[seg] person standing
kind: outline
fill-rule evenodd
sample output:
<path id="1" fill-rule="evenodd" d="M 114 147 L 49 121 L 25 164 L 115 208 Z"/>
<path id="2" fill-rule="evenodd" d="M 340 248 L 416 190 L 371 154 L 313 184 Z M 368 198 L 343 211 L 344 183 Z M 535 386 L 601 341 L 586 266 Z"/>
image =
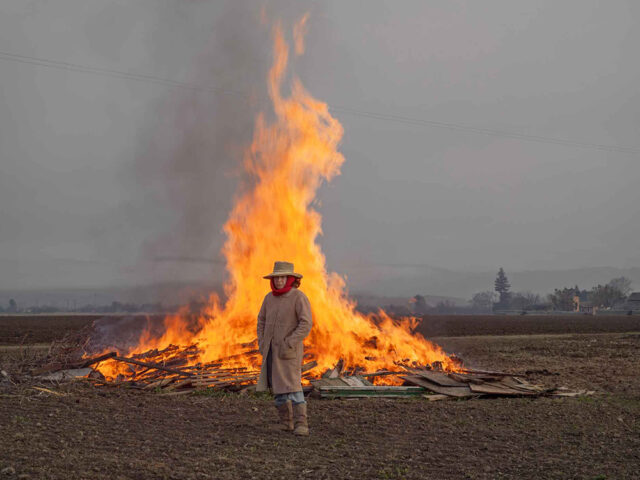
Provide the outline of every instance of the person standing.
<path id="1" fill-rule="evenodd" d="M 259 349 L 263 359 L 256 390 L 261 391 L 271 390 L 275 397 L 275 405 L 278 412 L 280 429 L 304 436 L 309 435 L 307 415 L 307 406 L 302 389 L 301 380 L 301 369 L 304 351 L 303 342 L 312 329 L 312 316 L 310 303 L 306 295 L 298 289 L 303 275 L 294 272 L 294 263 L 279 261 L 275 261 L 273 272 L 263 277 L 270 280 L 271 291 L 265 297 L 258 315 L 257 330 Z"/>

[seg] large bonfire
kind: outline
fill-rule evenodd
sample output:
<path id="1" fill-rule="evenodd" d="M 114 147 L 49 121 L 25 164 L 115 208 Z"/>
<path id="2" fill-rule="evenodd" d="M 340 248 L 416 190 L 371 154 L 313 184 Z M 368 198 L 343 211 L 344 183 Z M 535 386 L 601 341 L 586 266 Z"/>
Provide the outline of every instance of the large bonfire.
<path id="1" fill-rule="evenodd" d="M 337 150 L 343 134 L 342 125 L 330 115 L 328 105 L 311 97 L 297 77 L 292 77 L 289 95 L 283 93 L 283 84 L 289 60 L 289 48 L 279 24 L 273 28 L 274 59 L 267 78 L 274 115 L 267 118 L 262 112 L 256 117 L 253 141 L 246 151 L 243 162 L 246 180 L 224 227 L 227 238 L 222 250 L 230 277 L 225 285 L 226 302 L 212 294 L 207 305 L 197 316 L 197 328 L 187 327 L 187 309 L 165 319 L 163 333 L 157 336 L 145 331 L 134 348 L 123 353 L 134 355 L 150 350 L 162 350 L 171 345 L 188 351 L 191 363 L 205 363 L 223 359 L 225 366 L 259 368 L 260 356 L 245 354 L 256 347 L 256 316 L 269 285 L 262 277 L 271 270 L 274 260 L 289 260 L 304 277 L 301 287 L 311 301 L 314 324 L 310 335 L 305 342 L 305 358 L 318 361 L 314 372 L 321 373 L 341 360 L 344 367 L 370 372 L 411 364 L 428 365 L 437 362 L 446 370 L 457 370 L 457 363 L 440 348 L 413 331 L 418 321 L 412 317 L 394 321 L 383 310 L 374 315 L 364 315 L 355 310 L 355 303 L 348 298 L 344 279 L 336 274 L 327 272 L 325 258 L 316 239 L 322 233 L 320 213 L 312 207 L 319 187 L 339 174 L 345 157 Z M 109 377 L 126 372 L 117 362 L 105 362 L 100 365 L 101 372 Z M 295 54 L 304 52 L 302 34 L 306 17 L 294 28 Z"/>

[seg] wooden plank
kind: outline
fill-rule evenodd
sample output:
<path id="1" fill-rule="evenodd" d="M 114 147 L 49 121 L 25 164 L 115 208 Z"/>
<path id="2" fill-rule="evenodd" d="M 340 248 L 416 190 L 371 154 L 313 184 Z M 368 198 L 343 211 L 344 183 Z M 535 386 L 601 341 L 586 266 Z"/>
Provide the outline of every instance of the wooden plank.
<path id="1" fill-rule="evenodd" d="M 166 386 L 175 381 L 178 378 L 171 376 L 173 377 L 167 377 L 149 384 L 148 384 L 142 388 L 145 390 L 150 390 L 156 388 L 161 388 Z"/>
<path id="2" fill-rule="evenodd" d="M 419 375 L 428 380 L 439 385 L 444 386 L 456 387 L 465 386 L 466 383 L 461 382 L 449 377 L 446 373 L 426 370 L 412 370 L 412 373 Z"/>
<path id="3" fill-rule="evenodd" d="M 454 373 L 449 373 L 450 378 L 459 382 L 464 383 L 469 383 L 469 376 L 464 374 Z"/>
<path id="4" fill-rule="evenodd" d="M 500 376 L 492 376 L 484 374 L 472 374 L 450 373 L 449 376 L 454 380 L 465 383 L 483 384 L 487 381 L 492 382 L 499 381 L 504 377 Z"/>
<path id="5" fill-rule="evenodd" d="M 333 369 L 329 370 L 322 375 L 322 377 L 327 378 L 338 378 L 342 372 L 344 363 L 343 359 L 341 359 L 337 362 L 336 366 Z"/>
<path id="6" fill-rule="evenodd" d="M 319 392 L 320 398 L 376 398 L 403 397 L 420 395 L 424 394 L 424 389 L 420 387 L 375 386 L 357 387 L 346 386 L 342 387 L 320 387 Z"/>
<path id="7" fill-rule="evenodd" d="M 91 358 L 85 359 L 81 362 L 78 362 L 78 368 L 85 368 L 90 366 L 94 364 L 117 356 L 117 352 L 113 351 L 102 355 Z"/>
<path id="8" fill-rule="evenodd" d="M 320 398 L 332 399 L 341 398 L 348 399 L 371 398 L 399 398 L 414 397 L 422 394 L 418 392 L 320 392 Z"/>
<path id="9" fill-rule="evenodd" d="M 186 387 L 191 386 L 193 380 L 189 379 L 184 379 L 186 380 L 179 381 L 167 386 L 164 390 L 165 391 L 171 391 L 179 389 L 183 387 Z"/>
<path id="10" fill-rule="evenodd" d="M 399 377 L 411 383 L 426 388 L 426 389 L 435 393 L 448 395 L 452 397 L 456 397 L 460 398 L 473 396 L 474 394 L 471 390 L 468 385 L 460 386 L 453 386 L 447 387 L 435 384 L 420 376 L 413 375 Z"/>
<path id="11" fill-rule="evenodd" d="M 344 378 L 320 378 L 320 379 L 313 381 L 312 380 L 312 384 L 316 387 L 327 386 L 348 386 L 348 384 L 342 379 Z"/>
<path id="12" fill-rule="evenodd" d="M 362 387 L 366 386 L 361 380 L 356 377 L 352 376 L 348 377 L 341 377 L 342 380 L 348 385 L 358 387 Z"/>
<path id="13" fill-rule="evenodd" d="M 424 390 L 419 386 L 400 386 L 382 385 L 378 386 L 376 385 L 371 386 L 355 387 L 346 385 L 344 386 L 320 386 L 319 389 L 321 391 L 360 391 L 383 392 L 414 392 L 418 391 L 422 392 Z"/>
<path id="14" fill-rule="evenodd" d="M 176 396 L 183 395 L 191 393 L 196 390 L 194 387 L 193 389 L 189 389 L 177 391 L 173 391 L 165 393 L 161 393 L 158 395 L 167 396 Z"/>
<path id="15" fill-rule="evenodd" d="M 454 397 L 448 395 L 442 394 L 424 394 L 423 397 L 429 401 L 431 401 L 452 400 Z"/>
<path id="16" fill-rule="evenodd" d="M 359 379 L 362 383 L 364 385 L 368 385 L 370 386 L 375 385 L 368 380 L 362 376 L 360 375 L 356 375 L 355 377 Z"/>
<path id="17" fill-rule="evenodd" d="M 462 372 L 472 374 L 477 374 L 493 376 L 501 377 L 502 376 L 509 376 L 514 375 L 506 372 L 490 371 L 483 370 L 469 369 L 463 369 Z"/>
<path id="18" fill-rule="evenodd" d="M 306 372 L 314 368 L 318 365 L 317 362 L 318 361 L 312 361 L 302 365 L 301 370 L 302 373 Z"/>
<path id="19" fill-rule="evenodd" d="M 472 392 L 493 395 L 515 396 L 526 395 L 537 395 L 537 392 L 529 392 L 522 390 L 516 390 L 505 385 L 496 383 L 485 383 L 480 385 L 472 384 L 469 385 Z"/>
<path id="20" fill-rule="evenodd" d="M 207 380 L 195 379 L 191 381 L 194 386 L 229 386 L 241 383 L 248 381 L 257 379 L 257 375 L 247 375 L 249 376 L 233 377 L 227 379 L 219 380 L 217 379 Z"/>
<path id="21" fill-rule="evenodd" d="M 137 365 L 154 369 L 161 370 L 172 373 L 185 376 L 192 376 L 192 373 L 163 366 L 155 363 L 143 362 L 130 358 L 116 356 L 112 359 L 122 362 Z"/>
<path id="22" fill-rule="evenodd" d="M 367 378 L 378 377 L 378 376 L 397 375 L 403 372 L 390 371 L 384 370 L 386 371 L 382 371 L 370 373 L 365 373 L 359 374 L 359 376 Z"/>
<path id="23" fill-rule="evenodd" d="M 523 381 L 520 379 L 512 377 L 504 377 L 499 383 L 513 389 L 534 392 L 540 392 L 544 390 L 544 387 L 538 385 L 534 385 Z"/>

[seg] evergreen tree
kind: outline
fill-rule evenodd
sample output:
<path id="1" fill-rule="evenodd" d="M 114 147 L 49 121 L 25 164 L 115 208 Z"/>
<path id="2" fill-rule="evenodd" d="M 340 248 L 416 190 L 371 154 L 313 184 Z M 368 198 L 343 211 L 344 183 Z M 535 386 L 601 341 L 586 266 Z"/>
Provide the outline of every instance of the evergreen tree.
<path id="1" fill-rule="evenodd" d="M 511 296 L 510 289 L 511 286 L 504 271 L 501 266 L 498 273 L 494 285 L 494 290 L 500 295 L 499 302 L 500 306 L 506 306 L 509 304 L 510 296 Z"/>
<path id="2" fill-rule="evenodd" d="M 18 310 L 17 303 L 12 297 L 9 301 L 9 306 L 7 310 L 8 313 L 16 313 Z"/>

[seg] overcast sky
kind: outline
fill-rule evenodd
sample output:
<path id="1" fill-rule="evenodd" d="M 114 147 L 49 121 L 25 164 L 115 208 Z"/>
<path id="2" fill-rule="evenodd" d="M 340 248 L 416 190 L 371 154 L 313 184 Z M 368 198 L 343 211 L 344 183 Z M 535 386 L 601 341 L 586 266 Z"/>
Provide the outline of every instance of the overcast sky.
<path id="1" fill-rule="evenodd" d="M 319 193 L 325 234 L 320 240 L 331 269 L 355 277 L 378 266 L 417 264 L 462 271 L 564 269 L 598 266 L 640 267 L 640 63 L 638 59 L 640 3 L 636 1 L 410 1 L 246 2 L 195 0 L 3 0 L 0 4 L 0 288 L 65 287 L 123 285 L 172 280 L 220 280 L 224 269 L 215 263 L 167 261 L 174 257 L 220 259 L 221 229 L 231 205 L 242 148 L 250 141 L 254 115 L 264 106 L 265 76 L 271 57 L 270 28 L 259 23 L 263 3 L 270 18 L 282 17 L 286 25 L 310 10 L 306 55 L 293 66 L 313 96 L 327 102 L 345 128 L 343 173 Z"/>

